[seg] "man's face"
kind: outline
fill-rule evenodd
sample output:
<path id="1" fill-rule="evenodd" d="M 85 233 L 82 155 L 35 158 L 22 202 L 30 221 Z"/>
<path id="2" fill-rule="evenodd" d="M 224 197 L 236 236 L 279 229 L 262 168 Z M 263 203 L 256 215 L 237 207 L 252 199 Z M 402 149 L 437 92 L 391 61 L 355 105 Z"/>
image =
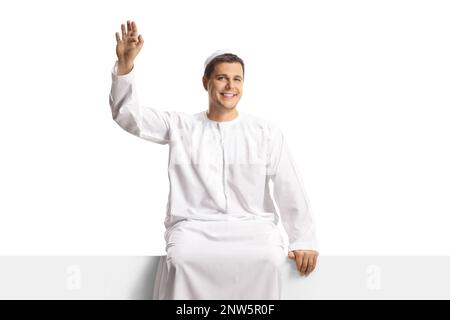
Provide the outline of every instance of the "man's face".
<path id="1" fill-rule="evenodd" d="M 214 70 L 211 74 L 210 78 L 203 77 L 203 87 L 208 91 L 210 108 L 211 107 L 218 109 L 232 109 L 236 107 L 243 93 L 243 70 L 241 64 L 237 62 L 229 63 L 225 62 L 216 64 Z"/>

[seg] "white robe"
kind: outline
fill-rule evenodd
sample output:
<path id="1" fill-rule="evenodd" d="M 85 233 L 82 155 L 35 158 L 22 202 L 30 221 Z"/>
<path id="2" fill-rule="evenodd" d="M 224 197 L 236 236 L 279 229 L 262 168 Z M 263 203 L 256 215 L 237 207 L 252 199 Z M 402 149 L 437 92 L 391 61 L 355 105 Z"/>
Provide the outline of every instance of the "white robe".
<path id="1" fill-rule="evenodd" d="M 239 111 L 238 117 L 230 121 L 218 122 L 209 119 L 205 110 L 193 115 L 182 112 L 157 110 L 139 103 L 133 70 L 128 74 L 117 76 L 117 60 L 111 71 L 112 83 L 109 102 L 114 121 L 131 134 L 152 142 L 169 145 L 169 156 L 168 171 L 170 186 L 165 222 L 166 256 L 161 259 L 158 270 L 154 294 L 155 299 L 279 299 L 281 292 L 279 269 L 286 258 L 282 237 L 277 227 L 279 216 L 289 239 L 288 250 L 318 250 L 314 221 L 297 167 L 291 156 L 286 140 L 280 129 L 270 121 Z"/>

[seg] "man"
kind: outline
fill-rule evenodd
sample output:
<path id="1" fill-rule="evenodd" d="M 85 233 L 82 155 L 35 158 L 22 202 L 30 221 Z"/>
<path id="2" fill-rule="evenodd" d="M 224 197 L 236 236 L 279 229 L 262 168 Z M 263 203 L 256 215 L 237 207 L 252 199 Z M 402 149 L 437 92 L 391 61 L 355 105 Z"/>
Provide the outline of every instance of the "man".
<path id="1" fill-rule="evenodd" d="M 241 58 L 229 52 L 215 52 L 206 60 L 202 86 L 208 92 L 209 110 L 192 115 L 181 112 L 164 112 L 138 103 L 134 78 L 134 60 L 143 46 L 144 40 L 138 32 L 135 22 L 127 21 L 127 26 L 121 25 L 122 34 L 116 33 L 116 51 L 118 59 L 112 71 L 112 84 L 110 96 L 110 103 L 113 119 L 125 130 L 141 138 L 160 144 L 169 144 L 170 148 L 168 169 L 169 173 L 170 189 L 165 222 L 166 230 L 165 237 L 167 255 L 160 260 L 154 294 L 156 299 L 279 299 L 281 294 L 280 267 L 285 260 L 283 240 L 277 227 L 278 219 L 273 199 L 278 205 L 282 222 L 289 239 L 288 257 L 294 260 L 301 275 L 307 275 L 313 271 L 317 262 L 318 253 L 313 219 L 298 171 L 292 159 L 285 139 L 279 128 L 266 120 L 237 110 L 237 105 L 243 93 L 244 75 L 244 63 Z M 271 182 L 275 199 L 270 196 Z"/>

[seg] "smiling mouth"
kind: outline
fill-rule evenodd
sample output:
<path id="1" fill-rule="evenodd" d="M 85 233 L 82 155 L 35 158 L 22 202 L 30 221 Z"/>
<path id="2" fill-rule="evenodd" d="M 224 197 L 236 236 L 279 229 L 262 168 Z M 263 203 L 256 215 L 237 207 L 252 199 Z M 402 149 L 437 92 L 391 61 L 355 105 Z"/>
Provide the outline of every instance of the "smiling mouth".
<path id="1" fill-rule="evenodd" d="M 236 96 L 237 96 L 237 94 L 229 93 L 219 93 L 226 98 L 232 98 Z"/>

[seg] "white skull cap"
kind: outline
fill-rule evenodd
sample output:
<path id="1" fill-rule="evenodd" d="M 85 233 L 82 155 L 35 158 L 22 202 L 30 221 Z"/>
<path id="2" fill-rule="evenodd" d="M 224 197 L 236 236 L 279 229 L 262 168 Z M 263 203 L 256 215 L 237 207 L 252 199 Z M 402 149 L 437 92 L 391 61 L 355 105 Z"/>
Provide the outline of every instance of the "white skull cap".
<path id="1" fill-rule="evenodd" d="M 232 50 L 226 49 L 220 49 L 222 50 L 218 50 L 211 54 L 205 61 L 204 65 L 204 69 L 206 69 L 207 65 L 216 57 L 223 54 L 228 53 L 234 54 Z"/>

